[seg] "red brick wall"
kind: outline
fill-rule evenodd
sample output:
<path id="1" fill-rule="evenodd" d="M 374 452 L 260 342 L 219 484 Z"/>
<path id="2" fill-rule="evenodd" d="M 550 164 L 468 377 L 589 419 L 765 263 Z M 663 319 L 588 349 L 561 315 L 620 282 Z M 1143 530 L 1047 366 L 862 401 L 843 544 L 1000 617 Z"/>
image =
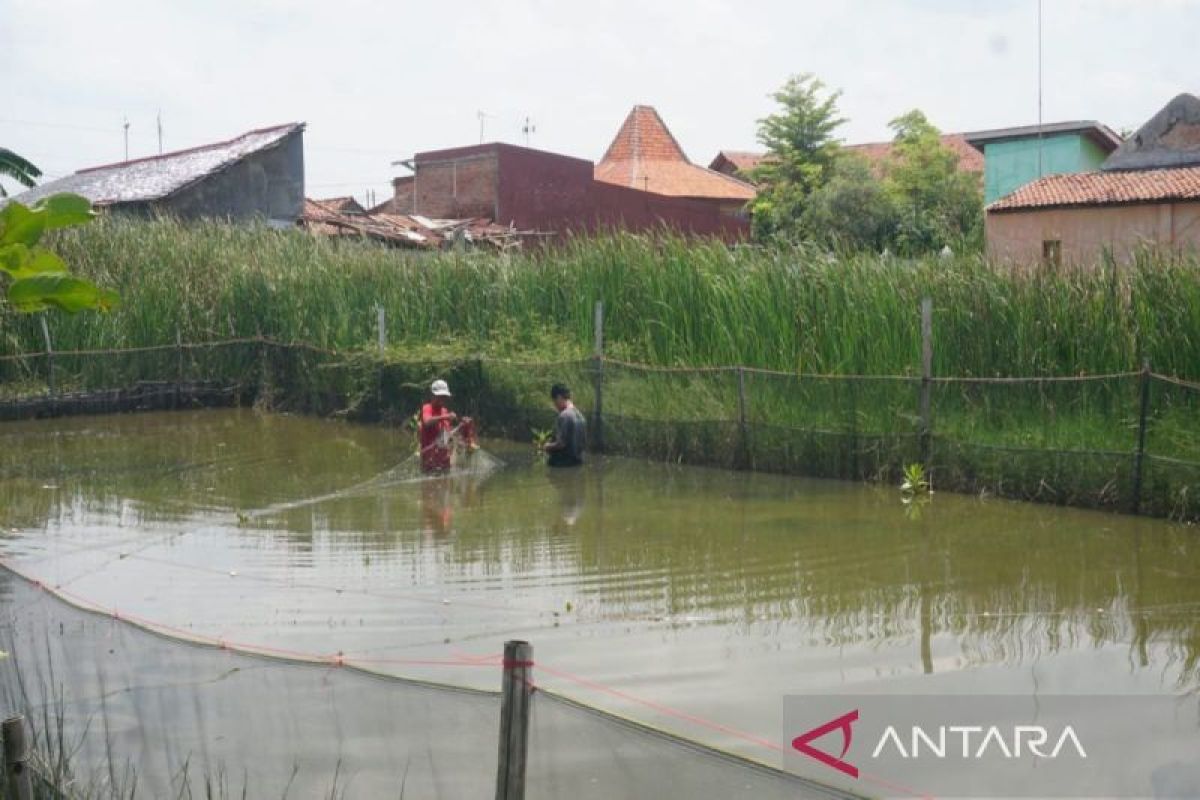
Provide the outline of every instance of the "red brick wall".
<path id="1" fill-rule="evenodd" d="M 403 214 L 409 214 L 414 213 L 414 176 L 404 176 L 393 179 L 393 195 L 392 202 L 388 210 L 390 213 Z"/>
<path id="2" fill-rule="evenodd" d="M 496 151 L 488 151 L 459 153 L 455 151 L 441 151 L 433 154 L 418 154 L 415 163 L 416 169 L 415 186 L 417 214 L 435 218 L 496 218 L 499 165 Z M 479 148 L 463 148 L 469 152 Z"/>

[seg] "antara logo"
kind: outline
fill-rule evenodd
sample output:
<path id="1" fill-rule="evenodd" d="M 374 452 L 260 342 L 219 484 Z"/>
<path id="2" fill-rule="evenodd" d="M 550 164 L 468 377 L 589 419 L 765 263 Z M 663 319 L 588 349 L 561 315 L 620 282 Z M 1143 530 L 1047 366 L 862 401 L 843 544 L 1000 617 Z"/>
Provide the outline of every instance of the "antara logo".
<path id="1" fill-rule="evenodd" d="M 1056 759 L 1065 749 L 1068 756 L 1073 751 L 1080 759 L 1087 759 L 1087 753 L 1072 726 L 1068 725 L 1055 737 L 1043 726 L 1014 726 L 1009 730 L 994 726 L 942 726 L 928 730 L 919 726 L 912 726 L 907 737 L 903 737 L 894 725 L 885 728 L 871 754 L 872 760 L 891 752 L 906 760 L 927 757 L 942 759 L 950 757 L 976 760 L 994 756 L 1010 759 L 1021 758 L 1027 755 L 1047 759 Z M 845 759 L 853 740 L 853 726 L 861 717 L 857 709 L 810 730 L 792 740 L 792 747 L 799 752 L 853 778 L 859 778 L 859 767 Z M 839 729 L 842 735 L 842 749 L 837 756 L 813 746 L 813 742 Z"/>

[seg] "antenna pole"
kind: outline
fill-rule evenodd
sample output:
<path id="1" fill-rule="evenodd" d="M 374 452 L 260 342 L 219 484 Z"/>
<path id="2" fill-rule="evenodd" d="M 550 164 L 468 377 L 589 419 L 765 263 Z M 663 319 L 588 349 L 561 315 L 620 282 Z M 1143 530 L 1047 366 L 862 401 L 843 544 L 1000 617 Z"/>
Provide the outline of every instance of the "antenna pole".
<path id="1" fill-rule="evenodd" d="M 1038 0 L 1038 18 L 1037 37 L 1038 65 L 1037 69 L 1038 93 L 1038 178 L 1042 177 L 1044 173 L 1043 164 L 1043 32 L 1043 0 Z"/>
<path id="2" fill-rule="evenodd" d="M 123 125 L 124 135 L 124 160 L 129 161 L 129 137 L 128 135 L 130 124 L 127 117 L 125 117 Z"/>
<path id="3" fill-rule="evenodd" d="M 161 116 L 161 111 L 160 109 L 156 117 L 157 134 L 158 140 L 158 151 L 161 156 L 163 150 L 163 134 Z"/>

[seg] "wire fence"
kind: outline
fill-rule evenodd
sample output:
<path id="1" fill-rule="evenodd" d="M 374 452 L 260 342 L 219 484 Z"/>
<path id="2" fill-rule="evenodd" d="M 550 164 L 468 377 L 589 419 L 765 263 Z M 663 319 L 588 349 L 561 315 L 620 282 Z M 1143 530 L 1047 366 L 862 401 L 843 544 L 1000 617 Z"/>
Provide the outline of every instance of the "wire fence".
<path id="1" fill-rule="evenodd" d="M 665 368 L 606 358 L 600 337 L 594 357 L 560 362 L 521 363 L 497 359 L 407 359 L 395 350 L 339 351 L 303 343 L 255 337 L 206 342 L 181 342 L 148 347 L 33 352 L 0 356 L 0 419 L 114 411 L 247 404 L 397 423 L 412 416 L 433 377 L 444 377 L 454 384 L 457 401 L 479 418 L 485 433 L 524 440 L 554 424 L 547 388 L 565 381 L 588 416 L 592 450 L 722 467 L 855 480 L 898 480 L 907 465 L 921 463 L 934 488 L 1191 520 L 1200 518 L 1200 384 L 1153 372 L 1150 367 L 1110 374 L 1051 377 L 961 377 L 932 375 L 927 358 L 919 375 L 840 375 L 790 373 L 739 366 Z"/>

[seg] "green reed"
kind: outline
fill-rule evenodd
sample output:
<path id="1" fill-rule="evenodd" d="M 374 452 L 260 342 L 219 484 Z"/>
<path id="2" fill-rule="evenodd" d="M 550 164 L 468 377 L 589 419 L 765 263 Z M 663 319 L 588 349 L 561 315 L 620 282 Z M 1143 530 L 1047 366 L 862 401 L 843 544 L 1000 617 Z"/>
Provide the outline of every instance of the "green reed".
<path id="1" fill-rule="evenodd" d="M 1200 373 L 1200 270 L 1196 259 L 1144 255 L 1128 266 L 1104 260 L 1091 270 L 1053 273 L 995 267 L 977 256 L 907 260 L 869 255 L 832 255 L 810 248 L 760 249 L 673 237 L 624 235 L 572 239 L 554 247 L 504 257 L 487 252 L 417 253 L 256 227 L 110 219 L 57 238 L 55 244 L 78 271 L 120 291 L 124 305 L 111 315 L 54 316 L 49 322 L 57 349 L 125 347 L 189 341 L 260 335 L 349 350 L 374 342 L 377 303 L 386 309 L 390 345 L 403 349 L 434 346 L 458 353 L 584 355 L 591 351 L 594 302 L 605 302 L 605 337 L 609 355 L 659 364 L 736 364 L 821 373 L 913 374 L 919 362 L 919 300 L 926 294 L 934 299 L 935 370 L 938 374 L 968 376 L 1074 374 L 1132 370 L 1147 356 L 1157 371 L 1195 377 Z M 33 320 L 0 312 L 0 353 L 41 350 L 41 332 Z"/>

